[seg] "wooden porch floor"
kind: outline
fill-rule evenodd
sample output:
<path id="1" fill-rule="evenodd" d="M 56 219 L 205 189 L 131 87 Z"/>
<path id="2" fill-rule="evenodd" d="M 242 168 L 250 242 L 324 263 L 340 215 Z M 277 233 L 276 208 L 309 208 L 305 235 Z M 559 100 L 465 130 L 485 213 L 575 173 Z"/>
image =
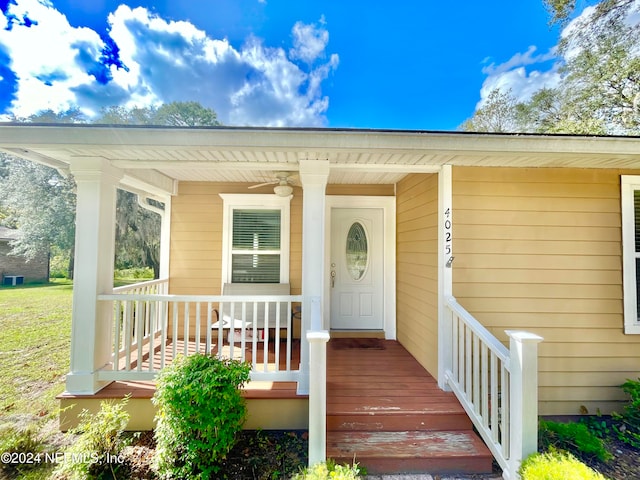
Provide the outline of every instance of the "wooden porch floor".
<path id="1" fill-rule="evenodd" d="M 369 339 L 331 339 L 327 349 L 327 457 L 340 462 L 351 462 L 355 459 L 373 474 L 425 472 L 430 473 L 491 473 L 492 457 L 486 446 L 472 430 L 472 424 L 461 405 L 452 393 L 440 390 L 435 379 L 396 341 Z M 296 382 L 250 382 L 242 389 L 246 399 L 303 399 L 307 397 L 296 395 Z M 153 382 L 116 381 L 110 384 L 92 397 L 97 399 L 122 398 L 127 395 L 135 399 L 150 399 L 156 390 Z M 292 351 L 292 367 L 297 368 L 300 356 L 298 341 Z M 272 349 L 267 356 L 271 368 L 275 367 L 275 353 Z M 184 352 L 184 345 L 181 341 L 176 343 L 177 351 Z M 265 359 L 264 351 L 258 350 L 259 363 Z M 148 357 L 142 362 L 142 369 L 148 368 Z M 241 353 L 236 344 L 234 357 Z M 246 359 L 251 360 L 247 350 Z"/>

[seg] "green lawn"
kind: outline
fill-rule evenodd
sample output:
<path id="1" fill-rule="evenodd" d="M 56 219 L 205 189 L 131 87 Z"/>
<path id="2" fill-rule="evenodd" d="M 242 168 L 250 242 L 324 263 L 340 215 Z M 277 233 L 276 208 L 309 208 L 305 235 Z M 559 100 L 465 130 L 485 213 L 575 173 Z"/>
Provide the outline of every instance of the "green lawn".
<path id="1" fill-rule="evenodd" d="M 58 404 L 54 397 L 64 390 L 64 376 L 69 369 L 72 291 L 72 284 L 68 282 L 57 282 L 46 285 L 28 285 L 16 287 L 0 287 L 0 416 L 19 414 L 29 414 L 41 417 L 57 414 Z"/>

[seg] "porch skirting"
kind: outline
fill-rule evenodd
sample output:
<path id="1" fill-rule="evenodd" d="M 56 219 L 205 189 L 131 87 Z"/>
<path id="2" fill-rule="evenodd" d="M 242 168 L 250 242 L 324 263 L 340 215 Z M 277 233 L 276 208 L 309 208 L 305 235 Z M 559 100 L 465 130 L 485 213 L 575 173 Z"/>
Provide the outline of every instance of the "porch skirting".
<path id="1" fill-rule="evenodd" d="M 243 428 L 247 430 L 262 429 L 269 430 L 308 429 L 308 395 L 296 395 L 296 382 L 250 382 L 243 390 L 243 395 L 247 402 L 248 418 Z M 115 381 L 94 395 L 87 396 L 64 394 L 59 396 L 61 410 L 60 417 L 60 430 L 66 431 L 77 426 L 79 413 L 84 409 L 94 412 L 99 411 L 101 401 L 118 401 L 129 395 L 130 397 L 126 409 L 130 416 L 127 431 L 145 431 L 154 429 L 155 406 L 150 401 L 155 391 L 155 384 L 150 382 Z"/>

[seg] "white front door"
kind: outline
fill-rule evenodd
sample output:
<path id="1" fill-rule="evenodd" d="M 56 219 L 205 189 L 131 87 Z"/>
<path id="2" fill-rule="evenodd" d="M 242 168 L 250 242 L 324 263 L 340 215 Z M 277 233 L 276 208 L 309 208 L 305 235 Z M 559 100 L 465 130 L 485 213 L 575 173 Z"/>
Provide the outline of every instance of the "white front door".
<path id="1" fill-rule="evenodd" d="M 356 330 L 383 330 L 384 323 L 384 208 L 335 208 L 331 208 L 331 238 L 329 283 L 331 329 Z"/>

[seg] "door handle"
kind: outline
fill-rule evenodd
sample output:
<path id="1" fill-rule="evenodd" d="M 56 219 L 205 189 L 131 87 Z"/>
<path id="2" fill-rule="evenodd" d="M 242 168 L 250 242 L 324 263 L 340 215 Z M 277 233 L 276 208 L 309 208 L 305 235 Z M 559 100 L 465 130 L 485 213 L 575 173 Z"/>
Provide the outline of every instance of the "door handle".
<path id="1" fill-rule="evenodd" d="M 330 272 L 331 282 L 331 288 L 334 288 L 335 282 L 336 273 L 335 270 L 333 270 Z"/>

